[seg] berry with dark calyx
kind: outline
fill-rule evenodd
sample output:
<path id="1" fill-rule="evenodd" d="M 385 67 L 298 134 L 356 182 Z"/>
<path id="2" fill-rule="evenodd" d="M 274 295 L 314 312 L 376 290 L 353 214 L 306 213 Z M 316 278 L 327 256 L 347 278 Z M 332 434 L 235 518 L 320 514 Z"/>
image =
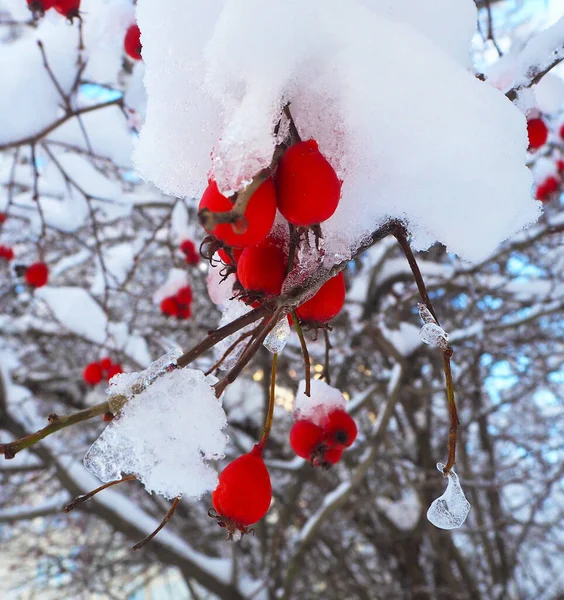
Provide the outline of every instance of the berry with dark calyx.
<path id="1" fill-rule="evenodd" d="M 249 526 L 263 518 L 270 506 L 272 498 L 272 488 L 269 474 L 263 459 L 261 445 L 257 444 L 249 453 L 243 455 L 232 462 L 220 473 L 218 486 L 212 494 L 212 502 L 216 515 L 210 510 L 208 514 L 212 517 L 217 519 L 219 526 L 226 528 L 228 532 L 228 539 L 238 539 L 244 534 L 250 533 Z"/>
<path id="2" fill-rule="evenodd" d="M 323 462 L 321 466 L 327 469 L 331 466 L 338 463 L 342 457 L 345 448 L 339 447 L 334 447 L 326 450 L 323 455 Z"/>
<path id="3" fill-rule="evenodd" d="M 527 130 L 529 142 L 529 151 L 535 151 L 544 145 L 548 138 L 548 129 L 542 118 L 539 117 L 527 120 Z"/>
<path id="4" fill-rule="evenodd" d="M 137 24 L 132 24 L 128 29 L 125 36 L 124 41 L 124 49 L 127 55 L 134 60 L 142 60 L 141 50 L 142 52 L 142 45 L 140 39 L 141 32 Z"/>
<path id="5" fill-rule="evenodd" d="M 297 308 L 296 313 L 300 319 L 307 322 L 324 323 L 335 317 L 340 311 L 344 303 L 346 292 L 344 274 L 341 272 L 324 283 L 315 295 Z"/>
<path id="6" fill-rule="evenodd" d="M 9 261 L 13 260 L 14 256 L 14 252 L 12 248 L 2 245 L 0 245 L 0 259 L 5 259 L 3 260 Z"/>
<path id="7" fill-rule="evenodd" d="M 331 217 L 337 208 L 340 199 L 342 183 L 328 161 L 321 153 L 315 140 L 309 140 L 292 145 L 284 154 L 279 163 L 275 177 L 278 208 L 287 221 L 297 226 L 309 226 L 321 223 Z"/>
<path id="8" fill-rule="evenodd" d="M 257 245 L 265 239 L 272 228 L 276 212 L 276 192 L 272 178 L 267 178 L 254 193 L 249 200 L 244 215 L 247 225 L 244 232 L 236 233 L 230 223 L 219 223 L 210 233 L 229 246 L 240 248 Z M 227 212 L 233 208 L 233 203 L 220 193 L 215 181 L 210 181 L 203 195 L 199 205 L 199 211 L 206 209 L 212 212 Z"/>
<path id="9" fill-rule="evenodd" d="M 331 412 L 328 416 L 327 420 L 324 424 L 323 430 L 327 437 L 328 443 L 331 447 L 343 448 L 350 447 L 357 437 L 358 430 L 355 422 L 349 414 L 343 410 L 338 409 Z"/>
<path id="10" fill-rule="evenodd" d="M 292 448 L 297 456 L 311 461 L 315 454 L 319 451 L 325 440 L 325 435 L 322 429 L 317 425 L 311 421 L 304 419 L 300 419 L 295 422 L 290 431 L 289 440 Z"/>
<path id="11" fill-rule="evenodd" d="M 234 262 L 236 265 L 244 249 L 236 248 L 232 248 L 228 250 L 224 248 L 221 248 L 217 251 L 220 258 L 225 265 L 230 265 Z M 233 261 L 229 253 L 230 251 L 233 256 Z"/>
<path id="12" fill-rule="evenodd" d="M 109 369 L 107 371 L 106 375 L 106 379 L 108 382 L 116 375 L 123 373 L 123 370 L 121 364 L 117 363 L 113 363 Z"/>
<path id="13" fill-rule="evenodd" d="M 187 264 L 195 266 L 199 263 L 200 258 L 199 254 L 196 249 L 195 245 L 192 241 L 187 239 L 182 242 L 180 246 L 181 251 L 185 254 L 185 260 Z"/>
<path id="14" fill-rule="evenodd" d="M 100 383 L 103 378 L 103 374 L 101 366 L 98 362 L 92 362 L 87 364 L 83 371 L 83 380 L 89 385 L 94 386 Z"/>
<path id="15" fill-rule="evenodd" d="M 56 0 L 27 0 L 28 7 L 33 14 L 34 18 L 36 18 L 44 15 L 45 12 L 54 6 Z"/>
<path id="16" fill-rule="evenodd" d="M 188 285 L 183 287 L 178 291 L 176 295 L 176 299 L 179 304 L 189 304 L 192 302 L 193 296 L 192 288 Z"/>
<path id="17" fill-rule="evenodd" d="M 177 316 L 178 312 L 178 303 L 175 296 L 170 296 L 163 299 L 160 304 L 160 308 L 162 313 L 168 316 Z"/>
<path id="18" fill-rule="evenodd" d="M 27 268 L 25 272 L 25 279 L 28 284 L 32 287 L 37 288 L 44 286 L 48 282 L 49 274 L 49 270 L 47 266 L 44 262 L 38 262 L 34 263 Z"/>
<path id="19" fill-rule="evenodd" d="M 237 276 L 243 288 L 248 291 L 258 292 L 267 295 L 279 295 L 286 275 L 286 269 L 287 259 L 282 249 L 272 240 L 267 240 L 260 245 L 245 249 L 242 253 L 237 264 Z"/>
<path id="20" fill-rule="evenodd" d="M 80 0 L 55 0 L 53 4 L 54 9 L 71 21 L 75 18 L 79 18 Z"/>
<path id="21" fill-rule="evenodd" d="M 191 308 L 189 305 L 184 305 L 180 304 L 179 306 L 177 315 L 176 315 L 179 320 L 185 320 L 191 317 L 192 313 Z"/>

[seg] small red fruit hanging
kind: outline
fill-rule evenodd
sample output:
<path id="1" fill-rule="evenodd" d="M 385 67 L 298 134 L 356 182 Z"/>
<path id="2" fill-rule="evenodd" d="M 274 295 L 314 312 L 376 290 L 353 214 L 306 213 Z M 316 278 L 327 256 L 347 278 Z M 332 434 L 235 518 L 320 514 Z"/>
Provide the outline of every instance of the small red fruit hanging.
<path id="1" fill-rule="evenodd" d="M 299 419 L 294 424 L 290 431 L 290 437 L 289 435 L 290 444 L 297 456 L 311 461 L 321 450 L 325 440 L 323 429 L 311 421 L 304 419 Z"/>
<path id="2" fill-rule="evenodd" d="M 250 452 L 241 456 L 229 464 L 220 474 L 218 486 L 212 494 L 212 502 L 216 515 L 210 510 L 208 515 L 217 519 L 219 526 L 227 529 L 229 539 L 237 539 L 243 534 L 250 533 L 249 526 L 257 522 L 264 517 L 270 506 L 272 498 L 272 488 L 269 474 L 263 459 L 261 445 L 257 444 Z"/>
<path id="3" fill-rule="evenodd" d="M 178 312 L 178 304 L 175 296 L 171 296 L 163 299 L 160 304 L 160 308 L 162 313 L 168 316 L 177 316 Z"/>
<path id="4" fill-rule="evenodd" d="M 135 24 L 129 27 L 126 33 L 124 40 L 124 49 L 127 55 L 134 60 L 141 60 L 142 58 L 141 53 L 142 49 L 142 45 L 140 39 L 141 32 L 138 26 Z"/>
<path id="5" fill-rule="evenodd" d="M 550 198 L 554 192 L 558 190 L 560 182 L 555 176 L 548 176 L 542 183 L 538 185 L 536 193 L 536 198 L 543 202 L 547 202 Z"/>
<path id="6" fill-rule="evenodd" d="M 83 380 L 89 385 L 94 386 L 98 384 L 102 381 L 103 376 L 103 372 L 101 367 L 98 362 L 92 362 L 87 364 L 83 371 Z"/>
<path id="7" fill-rule="evenodd" d="M 257 292 L 268 295 L 279 295 L 286 275 L 286 257 L 282 249 L 275 245 L 272 240 L 268 240 L 259 246 L 244 249 L 237 264 L 237 276 L 242 286 L 248 291 Z"/>
<path id="8" fill-rule="evenodd" d="M 324 432 L 327 437 L 329 445 L 332 447 L 346 448 L 351 446 L 357 437 L 358 430 L 355 422 L 349 414 L 343 410 L 338 409 L 331 412 L 328 416 L 326 424 L 324 424 Z"/>
<path id="9" fill-rule="evenodd" d="M 14 256 L 14 252 L 12 248 L 2 245 L 0 245 L 0 259 L 5 259 L 3 260 L 9 261 L 13 260 Z"/>
<path id="10" fill-rule="evenodd" d="M 108 382 L 116 375 L 123 373 L 123 369 L 121 364 L 117 363 L 115 363 L 111 365 L 107 371 L 106 375 L 106 379 Z"/>
<path id="11" fill-rule="evenodd" d="M 276 172 L 276 185 L 278 208 L 287 221 L 297 226 L 309 226 L 321 223 L 331 217 L 337 208 L 340 199 L 342 182 L 338 178 L 333 168 L 319 150 L 316 140 L 302 141 L 290 147 L 284 154 L 281 159 Z"/>
<path id="12" fill-rule="evenodd" d="M 272 179 L 268 177 L 259 187 L 251 197 L 245 211 L 245 217 L 247 224 L 246 231 L 237 234 L 230 223 L 218 224 L 210 233 L 227 245 L 237 248 L 255 246 L 265 239 L 272 228 L 276 212 L 276 192 Z M 208 209 L 212 212 L 227 212 L 233 208 L 233 203 L 220 193 L 215 181 L 210 181 L 203 195 L 199 205 L 199 210 Z"/>
<path id="13" fill-rule="evenodd" d="M 180 246 L 181 251 L 184 253 L 186 263 L 193 266 L 197 265 L 199 263 L 200 257 L 196 249 L 195 244 L 191 240 L 187 239 L 182 242 Z"/>
<path id="14" fill-rule="evenodd" d="M 55 0 L 53 6 L 57 12 L 63 15 L 72 22 L 73 18 L 79 18 L 80 0 Z"/>
<path id="15" fill-rule="evenodd" d="M 44 286 L 48 282 L 49 272 L 48 268 L 46 264 L 42 262 L 34 263 L 28 267 L 25 273 L 25 279 L 28 284 L 33 287 L 38 288 Z"/>
<path id="16" fill-rule="evenodd" d="M 535 151 L 545 144 L 548 138 L 548 129 L 542 118 L 539 117 L 527 120 L 527 130 L 529 141 L 529 151 Z"/>
<path id="17" fill-rule="evenodd" d="M 307 322 L 324 323 L 335 317 L 340 311 L 344 304 L 346 292 L 344 274 L 341 272 L 327 281 L 318 291 L 314 296 L 296 309 L 296 313 L 300 319 Z"/>

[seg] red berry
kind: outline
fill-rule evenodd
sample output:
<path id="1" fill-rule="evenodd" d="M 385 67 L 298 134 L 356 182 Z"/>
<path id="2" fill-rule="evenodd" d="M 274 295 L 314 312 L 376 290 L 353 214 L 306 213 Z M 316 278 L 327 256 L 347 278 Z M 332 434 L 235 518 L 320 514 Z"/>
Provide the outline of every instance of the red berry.
<path id="1" fill-rule="evenodd" d="M 311 140 L 304 142 L 300 142 L 290 147 L 281 158 L 276 174 L 276 184 L 278 208 L 284 217 L 291 223 L 298 226 L 309 226 L 320 223 L 328 219 L 337 209 L 341 193 L 341 182 L 338 178 L 333 168 L 321 153 L 315 140 Z"/>
<path id="2" fill-rule="evenodd" d="M 114 420 L 114 414 L 111 412 L 105 412 L 102 416 L 103 421 L 108 422 L 108 423 Z"/>
<path id="3" fill-rule="evenodd" d="M 14 257 L 14 252 L 12 248 L 6 246 L 0 245 L 0 259 L 3 259 L 7 261 L 11 261 Z"/>
<path id="4" fill-rule="evenodd" d="M 193 298 L 192 288 L 188 285 L 183 287 L 178 291 L 176 295 L 176 299 L 178 303 L 183 305 L 187 305 L 191 303 Z"/>
<path id="5" fill-rule="evenodd" d="M 260 186 L 251 197 L 244 214 L 248 225 L 245 232 L 237 234 L 230 224 L 218 224 L 211 233 L 217 238 L 229 246 L 238 247 L 255 246 L 265 239 L 272 227 L 276 212 L 276 192 L 272 179 L 268 178 Z M 217 184 L 211 180 L 203 195 L 199 205 L 200 211 L 206 208 L 213 212 L 223 212 L 231 210 L 233 206 L 232 202 L 218 191 Z"/>
<path id="6" fill-rule="evenodd" d="M 7 219 L 7 215 L 4 213 L 0 213 L 0 224 L 3 224 Z"/>
<path id="7" fill-rule="evenodd" d="M 99 362 L 100 366 L 103 371 L 106 371 L 111 368 L 111 367 L 113 363 L 110 357 L 103 357 Z"/>
<path id="8" fill-rule="evenodd" d="M 323 284 L 316 294 L 296 309 L 297 315 L 304 321 L 324 323 L 328 321 L 337 315 L 343 306 L 346 292 L 344 276 L 341 271 L 339 274 L 333 277 Z"/>
<path id="9" fill-rule="evenodd" d="M 175 296 L 170 296 L 162 300 L 160 304 L 160 308 L 163 314 L 170 316 L 176 316 L 178 313 L 178 304 Z"/>
<path id="10" fill-rule="evenodd" d="M 272 490 L 270 477 L 262 456 L 262 448 L 256 444 L 251 452 L 243 455 L 232 462 L 220 473 L 218 486 L 212 494 L 212 501 L 220 526 L 228 528 L 230 538 L 238 530 L 243 533 L 247 533 L 247 527 L 263 518 L 270 506 L 272 498 Z"/>
<path id="11" fill-rule="evenodd" d="M 35 17 L 43 15 L 46 11 L 54 6 L 56 0 L 27 0 L 28 7 L 32 12 Z"/>
<path id="12" fill-rule="evenodd" d="M 128 28 L 124 40 L 124 48 L 127 55 L 131 58 L 135 60 L 141 60 L 142 58 L 141 53 L 142 49 L 142 45 L 140 39 L 141 32 L 139 28 L 135 23 Z"/>
<path id="13" fill-rule="evenodd" d="M 560 182 L 557 178 L 553 176 L 549 176 L 537 187 L 536 196 L 537 199 L 543 202 L 549 201 L 551 195 L 559 189 Z"/>
<path id="14" fill-rule="evenodd" d="M 259 246 L 245 249 L 242 253 L 237 264 L 237 276 L 242 286 L 248 291 L 261 292 L 267 295 L 279 295 L 286 275 L 286 258 L 283 250 L 275 245 L 272 240 L 268 240 Z"/>
<path id="15" fill-rule="evenodd" d="M 232 264 L 232 261 L 227 250 L 225 248 L 221 248 L 218 250 L 218 254 L 223 263 L 226 265 Z M 233 256 L 235 264 L 237 264 L 240 257 L 244 249 L 236 248 L 231 248 L 230 250 Z"/>
<path id="16" fill-rule="evenodd" d="M 564 124 L 562 124 L 559 130 L 559 135 L 563 140 L 564 138 Z"/>
<path id="17" fill-rule="evenodd" d="M 63 15 L 67 18 L 71 20 L 76 17 L 79 17 L 80 0 L 55 0 L 53 4 L 56 11 Z"/>
<path id="18" fill-rule="evenodd" d="M 47 283 L 49 275 L 49 271 L 47 265 L 42 262 L 37 262 L 39 263 L 34 263 L 28 267 L 25 273 L 25 279 L 28 284 L 33 287 L 38 288 L 43 286 Z"/>
<path id="19" fill-rule="evenodd" d="M 564 160 L 562 159 L 558 159 L 556 163 L 556 166 L 559 174 L 564 174 Z"/>
<path id="20" fill-rule="evenodd" d="M 177 316 L 177 318 L 182 320 L 190 318 L 192 314 L 191 311 L 191 307 L 188 305 L 179 305 Z"/>
<path id="21" fill-rule="evenodd" d="M 355 422 L 349 414 L 343 410 L 337 409 L 330 413 L 327 421 L 324 425 L 323 429 L 328 439 L 330 447 L 340 447 L 342 448 L 351 446 L 357 436 L 358 430 Z"/>
<path id="22" fill-rule="evenodd" d="M 545 144 L 548 138 L 548 129 L 542 118 L 535 118 L 527 120 L 527 130 L 529 141 L 529 151 L 533 151 L 536 150 Z"/>
<path id="23" fill-rule="evenodd" d="M 194 244 L 191 240 L 186 240 L 181 243 L 180 247 L 181 251 L 185 254 L 185 259 L 187 264 L 192 265 L 197 265 L 200 259 L 199 255 Z"/>
<path id="24" fill-rule="evenodd" d="M 87 364 L 83 372 L 83 378 L 86 383 L 93 386 L 101 382 L 103 377 L 102 368 L 98 362 L 92 362 Z"/>
<path id="25" fill-rule="evenodd" d="M 327 449 L 324 453 L 323 458 L 324 462 L 328 465 L 332 465 L 338 463 L 341 458 L 344 451 L 343 447 L 335 447 Z"/>
<path id="26" fill-rule="evenodd" d="M 106 379 L 108 381 L 110 381 L 115 375 L 123 373 L 123 370 L 121 364 L 117 363 L 115 363 L 111 365 L 111 367 L 107 370 Z"/>
<path id="27" fill-rule="evenodd" d="M 312 461 L 313 456 L 319 451 L 324 442 L 325 434 L 321 428 L 309 420 L 300 419 L 295 422 L 290 431 L 289 439 L 290 444 L 296 455 Z"/>

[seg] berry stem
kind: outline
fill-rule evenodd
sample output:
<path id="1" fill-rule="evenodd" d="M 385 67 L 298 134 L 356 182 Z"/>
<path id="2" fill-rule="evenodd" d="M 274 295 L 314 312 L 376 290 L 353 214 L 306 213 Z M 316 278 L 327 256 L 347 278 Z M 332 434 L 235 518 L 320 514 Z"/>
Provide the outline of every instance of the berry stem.
<path id="1" fill-rule="evenodd" d="M 294 309 L 291 313 L 293 319 L 297 334 L 299 338 L 303 356 L 304 361 L 305 373 L 305 395 L 309 397 L 311 394 L 311 367 L 309 354 L 306 343 L 305 337 L 297 315 Z"/>
<path id="2" fill-rule="evenodd" d="M 135 544 L 131 549 L 134 551 L 136 551 L 140 549 L 153 539 L 166 525 L 173 516 L 180 501 L 181 496 L 174 499 L 170 508 L 168 512 L 159 525 L 153 532 Z"/>
<path id="3" fill-rule="evenodd" d="M 97 488 L 86 494 L 78 496 L 65 506 L 63 512 L 67 513 L 74 509 L 88 500 L 98 493 L 108 488 L 126 481 L 130 481 L 136 479 L 136 475 L 129 475 L 122 478 L 111 481 Z"/>
<path id="4" fill-rule="evenodd" d="M 269 437 L 272 425 L 275 402 L 275 390 L 277 366 L 278 355 L 276 352 L 273 356 L 271 372 L 269 405 L 262 436 L 259 445 L 261 449 L 264 447 Z"/>
<path id="5" fill-rule="evenodd" d="M 325 353 L 324 376 L 325 380 L 328 385 L 332 384 L 331 383 L 330 372 L 330 350 L 332 347 L 330 343 L 328 329 L 323 329 L 324 338 L 325 342 Z"/>

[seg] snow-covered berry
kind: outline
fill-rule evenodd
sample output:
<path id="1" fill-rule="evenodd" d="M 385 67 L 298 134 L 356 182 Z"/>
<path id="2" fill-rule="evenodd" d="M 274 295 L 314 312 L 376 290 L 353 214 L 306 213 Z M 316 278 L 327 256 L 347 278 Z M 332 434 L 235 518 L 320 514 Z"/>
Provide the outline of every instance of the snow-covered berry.
<path id="1" fill-rule="evenodd" d="M 44 286 L 48 282 L 49 274 L 49 270 L 47 266 L 44 262 L 38 262 L 34 263 L 27 268 L 25 274 L 25 279 L 28 284 L 33 287 L 38 288 Z"/>
<path id="2" fill-rule="evenodd" d="M 127 55 L 134 60 L 141 60 L 142 58 L 141 53 L 142 49 L 142 45 L 140 39 L 141 32 L 137 24 L 132 24 L 128 29 L 125 35 L 124 42 L 124 49 Z"/>
<path id="3" fill-rule="evenodd" d="M 327 438 L 330 447 L 339 447 L 343 448 L 350 447 L 357 437 L 358 431 L 355 421 L 345 410 L 335 410 L 328 414 L 326 423 L 324 423 L 323 431 Z"/>
<path id="4" fill-rule="evenodd" d="M 309 322 L 325 323 L 336 316 L 343 306 L 346 292 L 344 274 L 340 272 L 325 283 L 324 283 L 315 295 L 297 308 L 296 313 L 301 320 Z"/>

